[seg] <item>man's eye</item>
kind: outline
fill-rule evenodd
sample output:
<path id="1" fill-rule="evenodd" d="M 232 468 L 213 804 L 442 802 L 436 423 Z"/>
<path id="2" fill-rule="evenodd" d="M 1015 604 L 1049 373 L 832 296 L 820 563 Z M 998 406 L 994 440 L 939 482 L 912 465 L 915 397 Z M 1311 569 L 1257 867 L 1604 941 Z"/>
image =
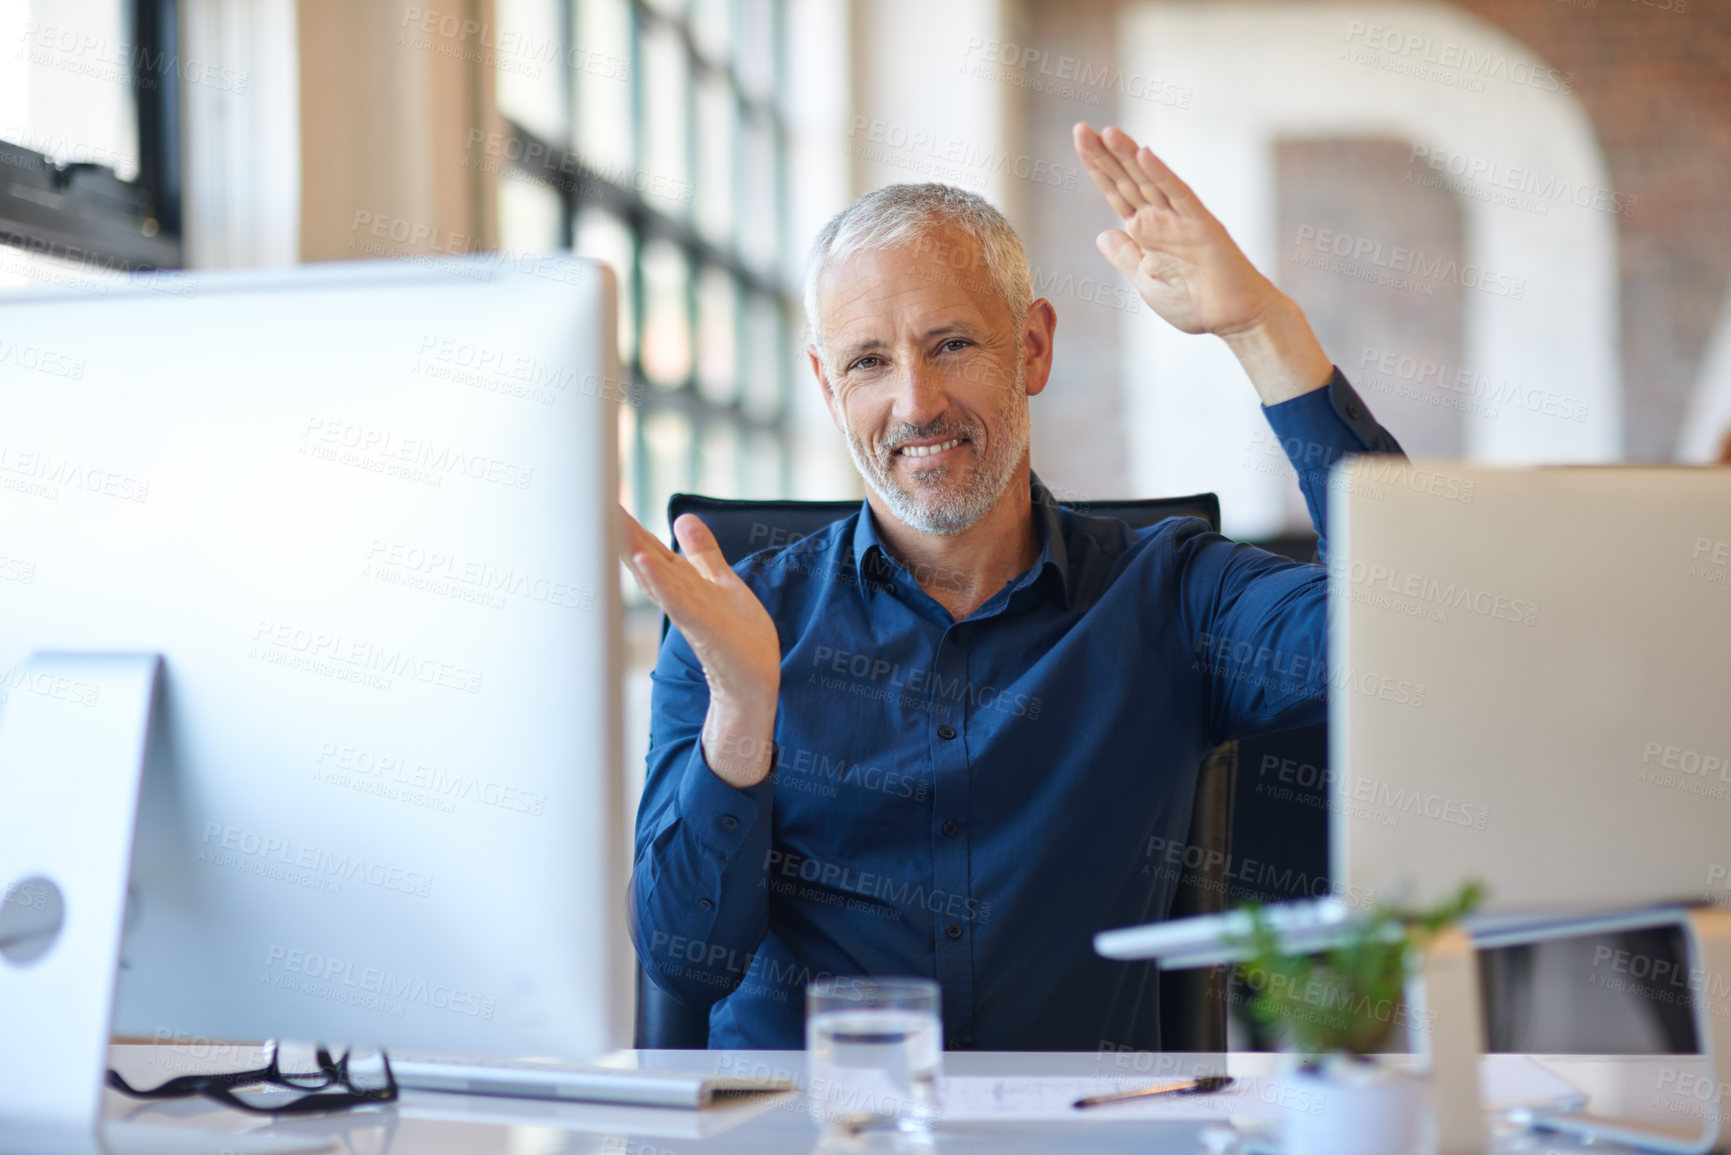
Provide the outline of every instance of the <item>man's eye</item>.
<path id="1" fill-rule="evenodd" d="M 851 364 L 850 369 L 857 370 L 869 370 L 877 368 L 881 363 L 881 359 L 874 355 L 869 355 L 858 359 Z"/>
<path id="2" fill-rule="evenodd" d="M 946 351 L 956 351 L 968 347 L 973 343 L 968 340 L 961 338 L 953 338 L 943 342 L 942 349 Z"/>

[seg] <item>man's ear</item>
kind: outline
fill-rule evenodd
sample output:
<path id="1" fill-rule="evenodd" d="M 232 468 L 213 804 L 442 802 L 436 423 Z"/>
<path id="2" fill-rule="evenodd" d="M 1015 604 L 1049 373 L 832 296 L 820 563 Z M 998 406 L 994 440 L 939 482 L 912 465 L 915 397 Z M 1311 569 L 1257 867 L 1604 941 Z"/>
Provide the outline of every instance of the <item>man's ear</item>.
<path id="1" fill-rule="evenodd" d="M 819 384 L 827 407 L 837 431 L 845 434 L 846 428 L 839 404 L 836 398 L 819 350 L 814 344 L 809 344 L 806 349 L 813 373 Z"/>
<path id="2" fill-rule="evenodd" d="M 1040 298 L 1030 306 L 1023 331 L 1022 350 L 1026 374 L 1026 393 L 1031 397 L 1041 392 L 1047 384 L 1052 367 L 1057 313 L 1048 299 Z"/>

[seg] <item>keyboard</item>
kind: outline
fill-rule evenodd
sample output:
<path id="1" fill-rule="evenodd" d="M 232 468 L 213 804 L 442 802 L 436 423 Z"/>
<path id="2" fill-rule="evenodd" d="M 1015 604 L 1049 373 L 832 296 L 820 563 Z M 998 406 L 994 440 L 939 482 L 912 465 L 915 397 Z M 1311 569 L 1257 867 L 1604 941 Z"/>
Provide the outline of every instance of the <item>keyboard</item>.
<path id="1" fill-rule="evenodd" d="M 1160 959 L 1166 969 L 1183 969 L 1235 962 L 1244 957 L 1244 950 L 1232 942 L 1249 934 L 1252 924 L 1248 913 L 1237 910 L 1099 932 L 1093 942 L 1100 956 L 1121 960 Z M 1269 924 L 1281 934 L 1285 947 L 1290 951 L 1324 950 L 1338 940 L 1343 930 L 1364 913 L 1333 897 L 1270 905 L 1263 910 Z"/>
<path id="2" fill-rule="evenodd" d="M 557 1059 L 457 1056 L 405 1051 L 391 1054 L 391 1065 L 399 1085 L 407 1089 L 692 1109 L 707 1106 L 719 1096 L 794 1090 L 798 1085 L 792 1077 L 774 1073 L 741 1075 L 661 1069 L 584 1065 Z"/>

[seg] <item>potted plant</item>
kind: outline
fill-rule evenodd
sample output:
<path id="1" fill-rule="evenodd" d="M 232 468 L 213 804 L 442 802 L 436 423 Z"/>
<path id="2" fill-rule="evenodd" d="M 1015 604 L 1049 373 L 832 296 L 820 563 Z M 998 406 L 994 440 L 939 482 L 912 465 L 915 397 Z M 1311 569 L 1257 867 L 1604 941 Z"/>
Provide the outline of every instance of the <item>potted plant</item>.
<path id="1" fill-rule="evenodd" d="M 1260 907 L 1250 906 L 1251 929 L 1237 944 L 1248 952 L 1236 973 L 1251 993 L 1247 1006 L 1252 1017 L 1275 1032 L 1298 1057 L 1288 1081 L 1296 1093 L 1287 1097 L 1283 1126 L 1285 1155 L 1389 1155 L 1420 1150 L 1422 1086 L 1415 1078 L 1371 1059 L 1398 1026 L 1405 1027 L 1403 994 L 1416 955 L 1433 937 L 1474 909 L 1483 898 L 1483 887 L 1468 882 L 1454 897 L 1426 911 L 1380 904 L 1366 918 L 1354 922 L 1332 948 L 1319 953 L 1289 954 Z"/>

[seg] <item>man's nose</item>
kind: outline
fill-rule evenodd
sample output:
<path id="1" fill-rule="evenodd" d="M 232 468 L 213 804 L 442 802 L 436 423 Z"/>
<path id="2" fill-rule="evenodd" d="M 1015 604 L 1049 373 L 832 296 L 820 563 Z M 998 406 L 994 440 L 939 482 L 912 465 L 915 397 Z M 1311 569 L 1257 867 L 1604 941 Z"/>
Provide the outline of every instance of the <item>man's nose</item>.
<path id="1" fill-rule="evenodd" d="M 942 373 L 932 367 L 916 363 L 905 362 L 897 378 L 893 416 L 900 422 L 921 428 L 937 419 L 947 408 L 947 383 Z"/>

